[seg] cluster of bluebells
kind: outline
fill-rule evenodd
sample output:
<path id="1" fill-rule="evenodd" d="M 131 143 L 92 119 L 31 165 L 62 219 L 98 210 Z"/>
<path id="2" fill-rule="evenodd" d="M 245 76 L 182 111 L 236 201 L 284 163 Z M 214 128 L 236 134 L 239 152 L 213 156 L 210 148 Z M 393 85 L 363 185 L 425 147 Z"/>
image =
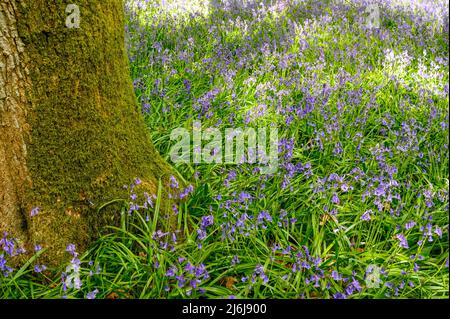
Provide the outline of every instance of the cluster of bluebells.
<path id="1" fill-rule="evenodd" d="M 157 229 L 152 235 L 152 239 L 155 243 L 154 245 L 152 242 L 152 248 L 157 248 L 166 251 L 174 252 L 176 249 L 177 240 L 178 240 L 177 236 L 178 230 L 165 232 L 160 229 Z"/>
<path id="2" fill-rule="evenodd" d="M 168 279 L 168 283 L 165 287 L 165 291 L 168 292 L 175 290 L 175 291 L 179 290 L 183 291 L 186 296 L 191 296 L 193 292 L 197 292 L 201 295 L 206 291 L 200 286 L 204 283 L 210 278 L 210 276 L 204 264 L 198 264 L 197 266 L 186 258 L 184 257 L 180 257 L 177 259 L 177 263 L 168 266 L 164 276 Z"/>
<path id="3" fill-rule="evenodd" d="M 214 198 L 219 201 L 218 210 L 221 214 L 220 219 L 221 236 L 222 240 L 230 240 L 231 242 L 235 241 L 238 236 L 248 237 L 252 234 L 256 233 L 260 230 L 264 230 L 274 223 L 274 221 L 271 213 L 266 210 L 261 210 L 256 213 L 251 209 L 257 200 L 254 195 L 252 195 L 248 192 L 243 191 L 239 193 L 233 192 L 228 199 L 223 199 L 221 195 L 218 195 Z M 279 218 L 279 223 L 295 223 L 295 218 L 291 218 L 289 222 L 286 219 L 286 214 L 283 210 Z"/>
<path id="4" fill-rule="evenodd" d="M 270 259 L 275 262 L 275 261 L 280 262 L 285 265 L 289 267 L 290 273 L 294 274 L 298 273 L 302 273 L 306 274 L 309 270 L 317 271 L 323 275 L 323 271 L 319 267 L 322 261 L 318 256 L 317 258 L 310 254 L 309 248 L 305 246 L 297 247 L 290 245 L 286 247 L 282 247 L 282 245 L 276 242 L 271 248 L 272 253 Z M 312 278 L 316 284 L 318 284 L 319 277 L 315 273 L 311 273 L 311 278 L 305 278 L 305 283 L 309 284 Z M 286 280 L 289 276 L 287 275 L 282 279 Z"/>
<path id="5" fill-rule="evenodd" d="M 249 281 L 250 283 L 250 287 L 255 284 L 260 279 L 263 284 L 267 284 L 269 282 L 269 278 L 266 274 L 264 270 L 264 268 L 261 264 L 257 264 L 255 267 L 255 268 L 250 277 L 250 278 L 245 276 L 241 278 L 241 281 L 244 282 L 244 283 Z"/>
<path id="6" fill-rule="evenodd" d="M 277 226 L 281 228 L 287 228 L 291 225 L 295 225 L 297 221 L 297 218 L 291 213 L 290 215 L 286 210 L 282 209 L 281 208 L 280 213 L 278 219 Z"/>
<path id="7" fill-rule="evenodd" d="M 293 152 L 295 144 L 294 138 L 287 139 L 283 138 L 279 141 L 278 150 L 281 161 L 280 164 L 280 172 L 278 173 L 282 178 L 281 188 L 284 189 L 288 187 L 292 192 L 293 188 L 290 184 L 291 179 L 295 177 L 302 178 L 302 182 L 306 182 L 313 177 L 312 167 L 310 163 L 303 164 L 300 162 L 296 162 L 293 157 Z"/>
<path id="8" fill-rule="evenodd" d="M 198 239 L 200 242 L 198 243 L 198 247 L 201 248 L 202 248 L 202 246 L 201 241 L 205 240 L 207 236 L 207 229 L 208 227 L 213 225 L 214 223 L 214 219 L 213 215 L 209 215 L 207 216 L 203 216 L 201 219 L 200 223 L 199 228 L 197 231 Z"/>
<path id="9" fill-rule="evenodd" d="M 2 274 L 4 277 L 8 277 L 13 271 L 13 268 L 7 265 L 7 261 L 3 252 L 1 255 L 0 253 L 0 270 Z"/>
<path id="10" fill-rule="evenodd" d="M 124 185 L 123 188 L 128 190 L 129 192 L 129 200 L 130 198 L 129 205 L 128 213 L 130 216 L 133 212 L 137 212 L 141 209 L 149 209 L 154 207 L 154 205 L 155 195 L 150 195 L 146 192 L 143 193 L 144 199 L 142 204 L 138 204 L 138 192 L 136 188 L 138 186 L 142 184 L 142 180 L 139 178 L 135 178 L 133 183 L 129 185 Z M 149 215 L 145 218 L 149 219 Z"/>
<path id="11" fill-rule="evenodd" d="M 221 240 L 235 248 L 255 237 L 262 239 L 268 234 L 287 231 L 293 236 L 305 237 L 303 223 L 319 215 L 323 222 L 319 228 L 327 245 L 341 240 L 336 234 L 345 234 L 350 240 L 348 249 L 373 252 L 371 244 L 376 237 L 378 250 L 393 250 L 404 259 L 410 256 L 409 265 L 400 281 L 382 269 L 374 283 L 381 289 L 389 289 L 388 296 L 395 297 L 418 284 L 409 275 L 419 275 L 426 258 L 449 264 L 432 246 L 443 246 L 441 254 L 448 254 L 448 184 L 444 177 L 448 175 L 448 69 L 448 5 L 443 2 L 403 1 L 372 1 L 379 9 L 381 27 L 371 28 L 366 25 L 365 5 L 359 1 L 248 1 L 217 1 L 214 14 L 205 15 L 201 10 L 179 15 L 169 13 L 154 1 L 130 0 L 127 9 L 129 16 L 127 28 L 130 61 L 133 65 L 134 87 L 142 105 L 142 113 L 155 112 L 161 115 L 146 117 L 151 127 L 186 126 L 199 118 L 206 128 L 277 126 L 279 134 L 278 147 L 278 170 L 272 174 L 260 174 L 258 167 L 243 163 L 230 168 L 196 165 L 195 182 L 211 184 L 214 203 L 196 227 L 197 248 L 207 244 L 205 238 Z M 274 246 L 272 257 L 289 267 L 282 280 L 302 279 L 302 284 L 334 298 L 351 298 L 365 290 L 364 282 L 376 275 L 373 269 L 362 271 L 325 268 L 321 260 L 330 256 L 313 256 L 306 247 Z M 270 271 L 261 256 L 252 273 L 244 276 L 249 284 L 257 280 L 268 283 Z M 153 236 L 160 248 L 173 252 L 177 233 L 157 231 Z M 173 199 L 186 199 L 195 186 L 181 187 L 172 175 L 168 188 Z M 339 224 L 343 232 L 329 232 L 329 224 Z M 232 265 L 238 264 L 242 255 L 232 257 Z M 167 132 L 161 132 L 158 140 L 166 140 Z M 216 237 L 211 231 L 215 225 L 220 229 Z M 172 210 L 177 215 L 179 207 L 174 203 Z M 385 229 L 373 236 L 372 229 Z M 211 204 L 211 193 L 203 194 Z M 167 146 L 155 143 L 164 152 Z M 151 21 L 144 27 L 140 21 Z"/>
<path id="12" fill-rule="evenodd" d="M 16 239 L 9 237 L 5 231 L 0 239 L 0 271 L 4 277 L 8 277 L 12 273 L 14 269 L 8 265 L 8 260 L 22 254 L 26 252 L 23 247 L 19 247 Z"/>
<path id="13" fill-rule="evenodd" d="M 14 257 L 24 253 L 27 251 L 22 247 L 18 246 L 18 243 L 16 239 L 8 236 L 8 233 L 4 232 L 2 237 L 0 240 L 0 246 L 3 252 L 7 254 L 10 257 Z"/>
<path id="14" fill-rule="evenodd" d="M 169 198 L 178 199 L 183 200 L 181 199 L 186 199 L 190 194 L 194 192 L 194 187 L 191 183 L 185 187 L 184 188 L 180 186 L 178 181 L 172 174 L 169 179 L 169 190 L 170 188 Z"/>
<path id="15" fill-rule="evenodd" d="M 81 290 L 82 282 L 80 277 L 81 267 L 81 262 L 76 251 L 76 248 L 74 244 L 69 244 L 66 249 L 66 250 L 72 257 L 69 265 L 66 267 L 65 272 L 62 272 L 61 277 L 63 285 L 63 291 L 65 292 L 69 289 Z"/>
<path id="16" fill-rule="evenodd" d="M 388 278 L 388 274 L 386 272 L 382 272 L 384 280 L 383 286 L 387 288 L 385 295 L 388 298 L 392 298 L 400 296 L 402 292 L 413 289 L 421 283 L 416 280 L 418 279 L 411 275 L 415 273 L 419 270 L 417 264 L 414 264 L 414 267 L 412 271 L 402 270 L 401 271 L 399 276 Z M 423 256 L 422 259 L 419 255 L 419 259 L 423 260 Z"/>
<path id="17" fill-rule="evenodd" d="M 64 272 L 61 273 L 62 287 L 64 293 L 63 298 L 67 298 L 67 294 L 71 290 L 75 292 L 80 291 L 83 285 L 82 278 L 85 274 L 82 270 L 81 265 L 81 260 L 79 259 L 79 255 L 74 244 L 68 244 L 66 250 L 71 256 L 71 259 L 69 264 L 66 268 Z M 89 261 L 87 265 L 91 268 L 89 271 L 88 276 L 91 277 L 95 275 L 99 275 L 101 272 L 101 267 L 98 265 L 94 265 L 94 261 Z M 97 294 L 99 293 L 99 289 L 94 289 L 86 294 L 86 299 L 95 299 Z"/>
<path id="18" fill-rule="evenodd" d="M 351 275 L 347 276 L 335 269 L 325 268 L 323 260 L 319 257 L 314 257 L 307 246 L 295 246 L 291 245 L 284 247 L 280 243 L 275 243 L 271 249 L 272 253 L 270 259 L 274 262 L 285 265 L 289 272 L 285 273 L 280 279 L 287 281 L 301 273 L 305 287 L 309 287 L 313 291 L 315 290 L 319 292 L 326 290 L 334 299 L 344 299 L 363 291 L 364 285 L 359 277 L 360 277 L 356 271 L 352 271 Z"/>

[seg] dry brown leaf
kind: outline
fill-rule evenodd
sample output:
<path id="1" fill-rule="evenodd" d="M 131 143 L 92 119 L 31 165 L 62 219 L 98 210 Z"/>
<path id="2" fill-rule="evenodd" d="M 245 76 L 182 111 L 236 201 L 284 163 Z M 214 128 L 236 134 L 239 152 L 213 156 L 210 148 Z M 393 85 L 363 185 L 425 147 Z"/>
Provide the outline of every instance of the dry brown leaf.
<path id="1" fill-rule="evenodd" d="M 140 253 L 139 251 L 139 256 L 143 258 L 146 258 L 147 256 L 147 254 L 146 253 L 141 251 Z"/>
<path id="2" fill-rule="evenodd" d="M 119 295 L 117 293 L 113 292 L 109 294 L 106 296 L 106 299 L 119 299 Z"/>
<path id="3" fill-rule="evenodd" d="M 228 276 L 221 279 L 221 284 L 225 286 L 228 289 L 233 289 L 234 284 L 238 282 L 238 280 L 236 278 L 231 276 Z"/>

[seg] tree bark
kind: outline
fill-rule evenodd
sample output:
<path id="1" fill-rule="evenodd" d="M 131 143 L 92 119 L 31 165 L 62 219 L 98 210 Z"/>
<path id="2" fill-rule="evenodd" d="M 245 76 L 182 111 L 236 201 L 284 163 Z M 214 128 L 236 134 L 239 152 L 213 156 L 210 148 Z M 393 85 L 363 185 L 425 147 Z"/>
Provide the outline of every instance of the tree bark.
<path id="1" fill-rule="evenodd" d="M 139 111 L 131 82 L 125 47 L 123 5 L 121 0 L 74 0 L 80 10 L 80 28 L 66 27 L 66 7 L 70 1 L 54 0 L 1 0 L 0 5 L 0 122 L 0 231 L 5 231 L 31 248 L 36 243 L 48 248 L 46 255 L 49 262 L 58 263 L 64 255 L 64 249 L 70 242 L 83 249 L 96 234 L 98 229 L 113 219 L 117 210 L 110 210 L 101 215 L 96 214 L 95 207 L 109 200 L 124 196 L 123 186 L 137 177 L 142 178 L 145 191 L 155 193 L 158 179 L 168 177 L 171 170 L 154 149 Z M 30 210 L 39 206 L 39 214 L 31 218 Z"/>

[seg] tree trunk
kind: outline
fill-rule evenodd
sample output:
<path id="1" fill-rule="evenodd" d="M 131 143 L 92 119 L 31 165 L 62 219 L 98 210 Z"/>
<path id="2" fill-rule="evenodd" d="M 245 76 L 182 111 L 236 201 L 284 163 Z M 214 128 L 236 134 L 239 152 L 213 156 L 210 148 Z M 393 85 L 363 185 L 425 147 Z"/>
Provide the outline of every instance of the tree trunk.
<path id="1" fill-rule="evenodd" d="M 68 243 L 77 244 L 79 249 L 83 249 L 101 226 L 110 221 L 114 211 L 110 210 L 107 216 L 96 214 L 95 207 L 109 200 L 124 196 L 122 185 L 129 184 L 136 177 L 141 178 L 148 192 L 155 193 L 158 178 L 169 176 L 170 170 L 154 149 L 139 111 L 131 82 L 125 48 L 123 4 L 121 0 L 74 0 L 80 10 L 80 28 L 68 28 L 66 8 L 70 1 L 54 0 L 1 0 L 0 5 L 0 119 L 0 229 L 19 239 L 29 248 L 36 243 L 48 248 L 47 259 L 56 264 L 64 255 L 64 249 Z M 29 212 L 35 207 L 40 207 L 38 215 L 31 217 Z"/>

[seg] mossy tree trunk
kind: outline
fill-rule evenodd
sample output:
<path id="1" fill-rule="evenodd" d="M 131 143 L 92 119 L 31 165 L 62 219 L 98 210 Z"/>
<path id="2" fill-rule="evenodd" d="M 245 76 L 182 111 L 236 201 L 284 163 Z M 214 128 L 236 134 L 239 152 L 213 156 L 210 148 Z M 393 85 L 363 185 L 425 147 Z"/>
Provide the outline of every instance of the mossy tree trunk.
<path id="1" fill-rule="evenodd" d="M 18 238 L 30 248 L 36 243 L 48 248 L 47 256 L 53 263 L 60 261 L 67 243 L 75 243 L 82 250 L 101 225 L 105 224 L 104 216 L 96 215 L 95 206 L 124 195 L 122 186 L 129 183 L 136 177 L 141 178 L 148 192 L 155 192 L 158 179 L 167 177 L 171 170 L 159 156 L 150 141 L 134 95 L 125 48 L 123 4 L 121 0 L 1 0 L 0 7 L 0 121 L 0 231 L 6 231 L 12 236 Z M 67 28 L 66 6 L 73 2 L 80 10 L 80 28 Z M 30 210 L 39 206 L 39 214 L 31 218 Z"/>

